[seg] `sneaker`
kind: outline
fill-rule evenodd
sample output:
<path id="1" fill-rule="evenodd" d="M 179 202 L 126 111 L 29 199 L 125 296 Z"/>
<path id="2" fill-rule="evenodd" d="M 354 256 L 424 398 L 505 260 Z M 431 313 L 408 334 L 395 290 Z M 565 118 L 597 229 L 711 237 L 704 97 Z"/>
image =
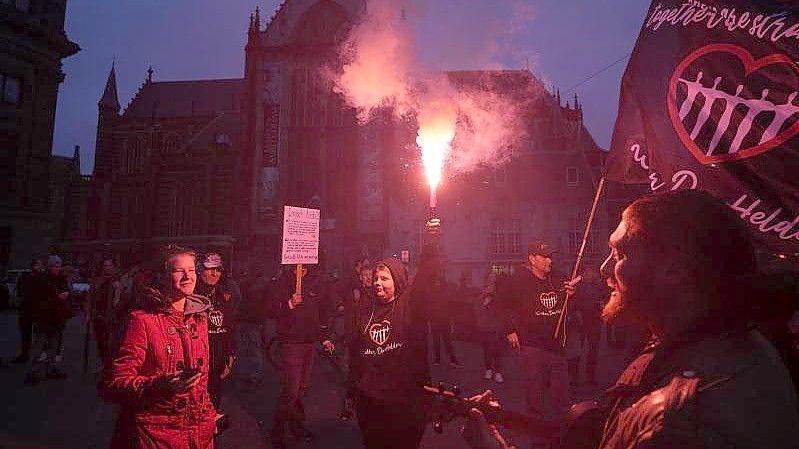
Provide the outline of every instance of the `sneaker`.
<path id="1" fill-rule="evenodd" d="M 504 382 L 504 378 L 502 374 L 499 372 L 495 372 L 493 376 L 493 378 L 495 382 L 500 384 Z"/>
<path id="2" fill-rule="evenodd" d="M 491 380 L 493 377 L 494 373 L 492 369 L 488 369 L 485 371 L 484 378 L 484 379 L 489 380 Z"/>
<path id="3" fill-rule="evenodd" d="M 433 365 L 436 365 L 437 366 L 441 364 L 440 360 L 433 360 Z"/>
<path id="4" fill-rule="evenodd" d="M 463 368 L 463 365 L 461 364 L 457 361 L 451 361 L 449 364 L 450 367 L 455 368 L 459 368 L 457 369 Z"/>
<path id="5" fill-rule="evenodd" d="M 36 362 L 45 362 L 47 359 L 47 353 L 46 351 L 42 351 L 38 357 L 36 358 Z"/>

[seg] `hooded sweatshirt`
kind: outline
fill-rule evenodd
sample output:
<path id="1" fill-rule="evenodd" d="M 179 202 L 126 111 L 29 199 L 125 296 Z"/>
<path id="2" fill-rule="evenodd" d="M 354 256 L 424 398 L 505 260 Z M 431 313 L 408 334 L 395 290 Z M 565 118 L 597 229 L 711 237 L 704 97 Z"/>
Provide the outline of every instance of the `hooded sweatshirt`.
<path id="1" fill-rule="evenodd" d="M 378 263 L 389 267 L 395 286 L 395 299 L 387 304 L 375 298 L 369 306 L 361 309 L 351 341 L 353 359 L 351 363 L 350 378 L 351 385 L 358 393 L 383 402 L 411 402 L 420 397 L 422 392 L 422 386 L 430 381 L 429 367 L 427 361 L 427 332 L 424 313 L 420 309 L 413 297 L 420 292 L 418 287 L 409 285 L 408 273 L 403 264 L 397 259 L 389 258 Z M 425 279 L 425 274 L 421 273 L 417 278 L 417 284 L 420 279 Z"/>

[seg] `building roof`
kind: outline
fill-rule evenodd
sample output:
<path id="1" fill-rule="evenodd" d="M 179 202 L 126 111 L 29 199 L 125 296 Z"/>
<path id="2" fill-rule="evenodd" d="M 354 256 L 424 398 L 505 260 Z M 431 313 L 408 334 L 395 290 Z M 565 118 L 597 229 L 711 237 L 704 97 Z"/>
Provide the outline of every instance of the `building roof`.
<path id="1" fill-rule="evenodd" d="M 99 106 L 112 108 L 117 112 L 120 108 L 118 98 L 115 71 L 115 67 L 113 63 L 109 73 L 103 95 L 102 96 L 99 102 Z"/>
<path id="2" fill-rule="evenodd" d="M 460 88 L 469 87 L 478 87 L 498 93 L 504 93 L 517 92 L 521 89 L 526 89 L 533 88 L 539 93 L 544 91 L 544 85 L 528 70 L 520 69 L 522 70 L 475 70 L 449 71 L 445 72 L 451 82 Z"/>
<path id="3" fill-rule="evenodd" d="M 229 111 L 220 114 L 197 133 L 185 144 L 182 151 L 193 152 L 198 152 L 205 151 L 209 148 L 219 145 L 227 146 L 230 150 L 237 148 L 237 142 L 239 137 L 242 119 L 240 111 Z"/>
<path id="4" fill-rule="evenodd" d="M 210 80 L 147 82 L 142 86 L 123 114 L 124 118 L 155 118 L 159 119 L 177 117 L 208 116 L 215 116 L 223 112 L 232 111 L 238 111 L 241 107 L 244 88 L 244 79 L 218 79 Z"/>

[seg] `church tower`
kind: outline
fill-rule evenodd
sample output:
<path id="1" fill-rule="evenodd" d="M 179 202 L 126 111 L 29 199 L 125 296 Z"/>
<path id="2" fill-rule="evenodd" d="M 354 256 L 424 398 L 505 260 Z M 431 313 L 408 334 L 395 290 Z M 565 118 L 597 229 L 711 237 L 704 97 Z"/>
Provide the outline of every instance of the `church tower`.
<path id="1" fill-rule="evenodd" d="M 118 98 L 115 71 L 115 67 L 112 63 L 112 67 L 108 76 L 105 88 L 102 96 L 98 103 L 98 117 L 95 152 L 94 179 L 99 181 L 105 179 L 110 175 L 113 162 L 113 146 L 112 137 L 114 126 L 118 120 L 120 107 Z"/>

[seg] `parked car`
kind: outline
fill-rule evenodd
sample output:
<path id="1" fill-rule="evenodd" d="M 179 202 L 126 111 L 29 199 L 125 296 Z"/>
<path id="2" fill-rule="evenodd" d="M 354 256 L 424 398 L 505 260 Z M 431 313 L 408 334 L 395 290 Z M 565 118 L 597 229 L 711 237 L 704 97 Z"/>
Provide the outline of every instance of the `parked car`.
<path id="1" fill-rule="evenodd" d="M 32 272 L 30 269 L 13 269 L 7 271 L 6 277 L 3 281 L 8 291 L 9 295 L 9 306 L 13 308 L 18 307 L 19 298 L 17 298 L 17 285 L 19 278 L 24 274 Z"/>

